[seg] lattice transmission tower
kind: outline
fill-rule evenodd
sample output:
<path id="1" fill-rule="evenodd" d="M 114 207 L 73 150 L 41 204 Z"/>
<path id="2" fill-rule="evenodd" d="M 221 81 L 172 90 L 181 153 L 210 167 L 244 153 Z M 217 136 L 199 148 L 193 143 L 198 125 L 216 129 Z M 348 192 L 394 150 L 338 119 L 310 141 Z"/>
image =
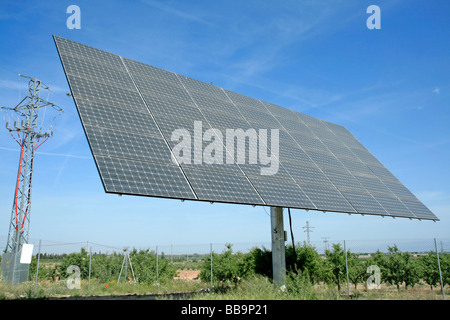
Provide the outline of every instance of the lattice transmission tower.
<path id="1" fill-rule="evenodd" d="M 306 226 L 301 228 L 305 229 L 304 233 L 305 231 L 307 234 L 307 244 L 310 245 L 311 245 L 310 242 L 310 232 L 311 234 L 312 230 L 314 227 L 309 225 L 309 221 L 306 221 Z"/>
<path id="2" fill-rule="evenodd" d="M 41 98 L 41 93 L 49 88 L 41 80 L 22 75 L 18 75 L 28 79 L 28 89 L 26 97 L 21 100 L 19 104 L 12 108 L 6 107 L 0 107 L 3 109 L 14 111 L 19 120 L 12 125 L 8 122 L 5 124 L 7 129 L 18 144 L 20 148 L 20 154 L 17 178 L 15 182 L 15 190 L 11 215 L 7 242 L 1 265 L 4 280 L 11 283 L 19 283 L 28 280 L 29 264 L 20 263 L 21 252 L 24 244 L 28 244 L 29 238 L 31 204 L 33 169 L 36 149 L 40 147 L 45 141 L 53 135 L 51 126 L 48 131 L 42 133 L 42 126 L 38 129 L 38 120 L 40 108 L 51 107 L 60 112 L 63 110 L 50 102 Z"/>

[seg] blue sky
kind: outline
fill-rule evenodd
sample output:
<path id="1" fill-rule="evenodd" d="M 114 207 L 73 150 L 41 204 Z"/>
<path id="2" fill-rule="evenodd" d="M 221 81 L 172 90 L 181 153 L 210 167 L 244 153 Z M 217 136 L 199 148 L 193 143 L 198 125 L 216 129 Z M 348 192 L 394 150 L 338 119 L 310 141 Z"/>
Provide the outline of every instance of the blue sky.
<path id="1" fill-rule="evenodd" d="M 115 246 L 149 247 L 153 246 L 222 243 L 270 243 L 270 221 L 268 208 L 223 204 L 217 204 L 105 194 L 72 99 L 66 96 L 69 88 L 52 38 L 54 34 L 206 82 L 345 126 L 389 169 L 439 217 L 439 222 L 291 210 L 296 241 L 306 240 L 303 228 L 307 220 L 315 227 L 310 240 L 320 242 L 322 237 L 329 237 L 331 242 L 350 240 L 362 243 L 371 239 L 446 239 L 450 248 L 450 211 L 450 104 L 450 29 L 447 22 L 450 10 L 449 1 L 381 0 L 361 1 L 248 1 L 110 1 L 2 1 L 0 8 L 0 106 L 14 106 L 24 97 L 26 82 L 18 77 L 19 73 L 38 78 L 50 86 L 50 100 L 64 109 L 64 113 L 53 122 L 54 136 L 39 149 L 36 155 L 30 233 L 31 241 L 93 242 Z M 5 247 L 19 157 L 18 147 L 3 125 L 11 117 L 1 110 L 0 154 L 0 247 Z M 66 8 L 73 3 L 81 8 L 81 30 L 68 30 Z M 381 8 L 381 30 L 368 30 L 366 8 L 373 3 Z M 289 231 L 288 218 L 285 214 L 285 229 Z"/>

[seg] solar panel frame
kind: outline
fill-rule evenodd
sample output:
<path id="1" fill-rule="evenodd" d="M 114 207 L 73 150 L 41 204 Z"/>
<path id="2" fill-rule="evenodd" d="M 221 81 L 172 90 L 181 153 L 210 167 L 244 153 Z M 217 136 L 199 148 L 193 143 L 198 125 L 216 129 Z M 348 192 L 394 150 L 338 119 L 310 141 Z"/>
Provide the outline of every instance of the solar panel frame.
<path id="1" fill-rule="evenodd" d="M 425 206 L 375 157 L 345 127 L 181 75 L 65 39 L 54 35 L 55 43 L 90 147 L 106 192 L 204 201 L 287 207 L 304 209 L 440 220 Z M 226 129 L 279 129 L 280 140 L 278 159 L 280 172 L 272 176 L 258 174 L 261 164 L 239 164 L 234 158 L 234 165 L 181 163 L 172 159 L 177 142 L 171 139 L 173 130 L 183 128 L 193 136 L 193 121 L 202 121 L 202 133 L 212 128 L 224 133 Z M 202 150 L 191 150 L 191 159 L 208 148 L 208 141 L 202 141 Z M 223 163 L 231 150 L 223 143 Z M 266 147 L 270 155 L 273 147 L 268 139 Z"/>

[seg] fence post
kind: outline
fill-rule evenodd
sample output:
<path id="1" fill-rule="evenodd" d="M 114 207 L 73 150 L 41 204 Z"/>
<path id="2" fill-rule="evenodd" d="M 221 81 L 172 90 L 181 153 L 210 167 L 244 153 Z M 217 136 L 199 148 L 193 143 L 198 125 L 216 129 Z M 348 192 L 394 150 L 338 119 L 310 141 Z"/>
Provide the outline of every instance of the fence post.
<path id="1" fill-rule="evenodd" d="M 88 283 L 88 290 L 90 290 L 90 286 L 91 270 L 91 265 L 92 251 L 92 247 L 90 247 L 89 250 L 89 268 Z"/>
<path id="2" fill-rule="evenodd" d="M 36 295 L 37 289 L 38 277 L 39 267 L 40 257 L 41 245 L 41 241 L 40 239 L 39 244 L 38 256 L 37 265 L 36 275 L 35 284 L 35 288 L 34 292 Z"/>
<path id="3" fill-rule="evenodd" d="M 213 257 L 212 252 L 213 254 L 212 249 L 212 243 L 210 243 L 210 274 L 211 288 L 212 291 L 213 287 Z"/>
<path id="4" fill-rule="evenodd" d="M 158 265 L 158 246 L 156 246 L 156 280 L 157 284 L 159 280 Z"/>
<path id="5" fill-rule="evenodd" d="M 440 266 L 439 255 L 437 245 L 436 238 L 434 238 L 435 247 L 436 251 L 438 266 L 440 278 L 442 293 L 444 301 L 445 299 L 445 295 L 443 282 L 441 270 Z"/>
<path id="6" fill-rule="evenodd" d="M 350 295 L 349 284 L 349 280 L 348 267 L 347 256 L 346 243 L 344 239 L 344 248 L 345 258 L 346 270 L 347 286 L 348 295 Z"/>

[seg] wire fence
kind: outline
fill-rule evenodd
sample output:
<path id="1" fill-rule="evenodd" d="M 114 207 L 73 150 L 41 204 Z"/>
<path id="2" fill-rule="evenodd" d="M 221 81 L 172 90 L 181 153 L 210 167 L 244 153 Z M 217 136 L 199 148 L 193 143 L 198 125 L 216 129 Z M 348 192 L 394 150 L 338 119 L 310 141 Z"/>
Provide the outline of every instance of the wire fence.
<path id="1" fill-rule="evenodd" d="M 129 266 L 129 275 L 134 274 L 132 261 L 125 260 L 128 252 L 145 250 L 156 257 L 156 266 L 153 264 L 147 268 L 155 268 L 151 271 L 156 274 L 156 281 L 158 281 L 158 272 L 161 272 L 161 262 L 176 264 L 181 268 L 199 268 L 202 261 L 209 259 L 211 266 L 211 286 L 213 286 L 212 278 L 214 273 L 212 258 L 213 254 L 220 254 L 231 248 L 233 253 L 247 253 L 256 248 L 271 250 L 271 242 L 237 243 L 211 243 L 176 245 L 171 244 L 159 245 L 154 245 L 146 247 L 118 246 L 103 244 L 91 241 L 69 243 L 56 241 L 34 239 L 30 243 L 34 245 L 33 250 L 33 258 L 37 264 L 35 281 L 37 285 L 39 271 L 43 271 L 45 259 L 53 259 L 53 263 L 60 261 L 69 254 L 84 252 L 90 259 L 98 255 L 125 257 L 118 260 L 121 265 L 118 281 Z M 335 240 L 324 237 L 321 241 L 301 242 L 296 242 L 297 246 L 306 244 L 316 250 L 318 254 L 325 258 L 326 250 L 333 250 L 334 246 L 339 245 L 344 249 L 346 261 L 347 286 L 349 286 L 348 274 L 350 268 L 347 264 L 347 254 L 352 253 L 365 260 L 378 252 L 388 253 L 390 248 L 394 247 L 403 252 L 407 252 L 416 257 L 433 253 L 439 259 L 436 253 L 445 254 L 450 253 L 450 239 L 384 239 L 362 240 Z M 445 271 L 441 270 L 442 261 L 438 261 L 435 265 L 439 270 L 442 293 L 445 299 L 444 286 L 448 286 L 449 266 L 445 266 Z M 292 240 L 287 237 L 285 242 L 286 246 L 292 246 Z M 91 275 L 91 265 L 89 261 L 89 282 Z M 193 264 L 179 264 L 182 262 L 198 262 Z M 441 277 L 444 272 L 444 281 Z M 5 248 L 0 248 L 3 252 Z M 449 264 L 447 259 L 445 263 Z"/>
<path id="2" fill-rule="evenodd" d="M 36 254 L 40 243 L 41 247 L 41 253 L 60 255 L 68 254 L 76 252 L 80 252 L 81 248 L 94 253 L 103 254 L 107 254 L 123 252 L 124 249 L 149 250 L 160 254 L 166 257 L 179 256 L 208 255 L 212 249 L 214 253 L 219 253 L 226 249 L 227 245 L 231 245 L 233 252 L 238 252 L 247 253 L 254 248 L 264 248 L 271 249 L 271 242 L 265 242 L 215 243 L 208 242 L 197 244 L 154 244 L 147 246 L 143 246 L 123 245 L 123 246 L 100 243 L 87 240 L 78 242 L 65 242 L 50 240 L 31 239 L 29 243 L 34 245 L 33 253 Z M 333 244 L 340 244 L 342 247 L 345 241 L 347 249 L 353 253 L 366 254 L 374 253 L 378 251 L 388 253 L 388 247 L 397 246 L 399 250 L 414 254 L 419 253 L 425 253 L 431 251 L 437 251 L 443 253 L 450 253 L 450 238 L 436 238 L 436 246 L 435 243 L 435 238 L 411 239 L 338 239 L 322 238 L 322 240 L 314 240 L 307 243 L 316 249 L 319 254 L 325 254 L 325 250 L 331 249 Z M 285 244 L 292 245 L 292 241 L 288 234 Z M 296 245 L 306 243 L 306 241 L 295 241 Z M 0 246 L 0 251 L 4 253 L 5 247 Z"/>

